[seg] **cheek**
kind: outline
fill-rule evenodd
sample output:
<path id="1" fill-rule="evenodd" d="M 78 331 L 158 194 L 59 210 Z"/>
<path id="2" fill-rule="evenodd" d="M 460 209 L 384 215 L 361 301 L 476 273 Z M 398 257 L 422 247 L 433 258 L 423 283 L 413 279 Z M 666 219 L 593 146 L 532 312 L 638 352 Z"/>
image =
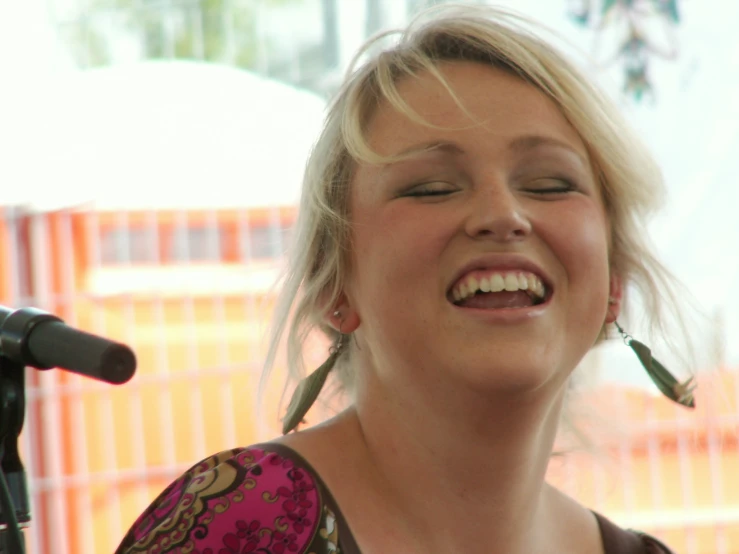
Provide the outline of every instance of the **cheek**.
<path id="1" fill-rule="evenodd" d="M 354 280 L 354 296 L 361 311 L 366 315 L 391 305 L 394 311 L 410 308 L 420 295 L 437 294 L 437 277 L 442 254 L 453 234 L 448 226 L 440 226 L 438 217 L 430 217 L 421 211 L 412 213 L 408 210 L 390 208 L 381 213 L 363 214 L 357 221 L 354 232 L 353 266 L 355 270 Z"/>
<path id="2" fill-rule="evenodd" d="M 564 267 L 569 283 L 578 283 L 580 290 L 590 290 L 597 295 L 601 295 L 609 287 L 609 230 L 603 210 L 596 206 L 574 205 L 564 212 L 554 221 L 550 221 L 546 230 L 542 234 Z M 587 296 L 593 298 L 592 294 Z"/>
<path id="3" fill-rule="evenodd" d="M 450 225 L 440 225 L 440 221 L 449 219 L 433 214 L 434 210 L 414 210 L 389 208 L 380 213 L 372 214 L 374 217 L 365 217 L 356 230 L 355 255 L 360 263 L 368 269 L 375 268 L 382 268 L 383 277 L 389 279 L 389 273 L 402 278 L 403 274 L 417 274 L 439 262 L 440 254 L 448 243 L 453 233 Z"/>

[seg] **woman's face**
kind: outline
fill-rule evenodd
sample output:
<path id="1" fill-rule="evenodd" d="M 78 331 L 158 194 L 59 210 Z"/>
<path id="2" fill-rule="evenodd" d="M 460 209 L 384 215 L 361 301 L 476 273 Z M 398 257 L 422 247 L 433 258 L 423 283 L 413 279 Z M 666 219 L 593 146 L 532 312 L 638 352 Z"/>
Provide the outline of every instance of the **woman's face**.
<path id="1" fill-rule="evenodd" d="M 395 385 L 462 380 L 477 389 L 533 390 L 548 382 L 561 383 L 594 343 L 606 317 L 609 293 L 608 224 L 603 203 L 583 142 L 552 101 L 534 87 L 509 74 L 487 66 L 465 62 L 448 62 L 439 67 L 469 115 L 464 114 L 444 87 L 428 74 L 402 81 L 398 88 L 406 103 L 437 129 L 410 120 L 383 102 L 370 121 L 367 140 L 374 149 L 385 156 L 417 151 L 409 160 L 382 166 L 360 165 L 352 183 L 350 210 L 353 226 L 353 259 L 346 292 L 347 308 L 358 324 L 359 355 L 367 355 L 380 378 L 395 380 Z"/>

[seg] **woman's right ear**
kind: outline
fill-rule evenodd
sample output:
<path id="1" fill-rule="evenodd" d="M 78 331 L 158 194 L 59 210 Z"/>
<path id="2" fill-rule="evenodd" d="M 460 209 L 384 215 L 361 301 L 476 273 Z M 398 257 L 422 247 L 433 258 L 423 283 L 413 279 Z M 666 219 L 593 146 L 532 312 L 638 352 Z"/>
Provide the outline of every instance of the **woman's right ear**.
<path id="1" fill-rule="evenodd" d="M 339 332 L 343 334 L 350 334 L 356 330 L 359 326 L 361 321 L 357 310 L 351 306 L 343 293 L 340 299 L 334 305 L 328 316 L 328 321 L 331 326 Z"/>

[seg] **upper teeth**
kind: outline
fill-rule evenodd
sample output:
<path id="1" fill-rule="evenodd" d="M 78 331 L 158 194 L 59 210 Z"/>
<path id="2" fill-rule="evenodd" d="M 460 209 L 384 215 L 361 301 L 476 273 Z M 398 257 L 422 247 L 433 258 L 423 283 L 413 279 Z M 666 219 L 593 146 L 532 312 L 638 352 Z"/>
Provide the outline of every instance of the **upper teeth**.
<path id="1" fill-rule="evenodd" d="M 518 271 L 501 272 L 497 271 L 488 271 L 482 272 L 478 271 L 468 275 L 457 283 L 453 288 L 451 293 L 455 302 L 462 300 L 479 292 L 515 291 L 519 290 L 526 291 L 536 300 L 543 300 L 546 292 L 544 285 L 540 278 L 534 274 L 528 272 Z"/>

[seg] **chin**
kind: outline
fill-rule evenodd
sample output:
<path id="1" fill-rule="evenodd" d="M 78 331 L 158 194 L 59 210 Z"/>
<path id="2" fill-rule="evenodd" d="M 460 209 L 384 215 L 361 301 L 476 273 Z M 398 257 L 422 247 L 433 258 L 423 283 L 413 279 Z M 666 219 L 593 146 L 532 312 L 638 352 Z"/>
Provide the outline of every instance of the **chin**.
<path id="1" fill-rule="evenodd" d="M 511 394 L 521 394 L 528 393 L 546 388 L 548 384 L 561 385 L 569 376 L 576 364 L 571 365 L 565 363 L 556 361 L 559 357 L 548 355 L 530 355 L 536 352 L 531 352 L 524 358 L 520 356 L 512 356 L 507 359 L 501 356 L 493 357 L 486 357 L 486 359 L 470 360 L 465 369 L 461 372 L 471 387 L 492 394 L 497 394 L 504 392 Z"/>

